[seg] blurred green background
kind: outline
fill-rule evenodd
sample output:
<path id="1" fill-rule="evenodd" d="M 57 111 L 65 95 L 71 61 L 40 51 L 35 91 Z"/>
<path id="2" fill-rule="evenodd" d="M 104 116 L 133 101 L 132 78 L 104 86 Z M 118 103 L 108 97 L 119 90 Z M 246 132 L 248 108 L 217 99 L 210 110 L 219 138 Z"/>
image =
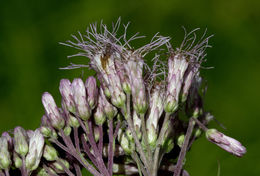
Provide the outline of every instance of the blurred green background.
<path id="1" fill-rule="evenodd" d="M 247 147 L 248 152 L 243 158 L 239 159 L 223 151 L 207 141 L 203 137 L 194 143 L 192 150 L 188 154 L 185 168 L 189 171 L 192 176 L 217 176 L 217 171 L 220 166 L 220 176 L 243 176 L 247 175 L 254 176 L 260 175 L 260 158 L 259 117 L 260 63 L 259 57 L 260 27 L 260 0 L 168 0 L 164 1 L 116 0 L 109 1 L 67 0 L 11 0 L 5 1 L 1 0 L 0 5 L 0 125 L 0 133 L 13 128 L 18 125 L 22 126 L 27 129 L 34 129 L 39 126 L 41 117 L 44 112 L 41 102 L 41 94 L 45 91 L 51 92 L 59 103 L 60 97 L 58 90 L 60 78 L 73 78 L 81 75 L 82 70 L 59 70 L 58 68 L 66 66 L 71 62 L 65 56 L 76 53 L 76 50 L 57 44 L 59 42 L 71 39 L 70 35 L 79 31 L 83 32 L 90 23 L 103 19 L 105 23 L 110 24 L 121 15 L 123 23 L 131 22 L 129 33 L 139 32 L 148 36 L 147 41 L 151 38 L 153 34 L 159 31 L 163 35 L 168 35 L 172 37 L 174 47 L 183 40 L 183 31 L 181 26 L 185 26 L 189 30 L 199 27 L 203 29 L 207 28 L 209 34 L 216 35 L 209 42 L 214 47 L 208 50 L 208 62 L 203 66 L 212 66 L 216 68 L 203 71 L 208 83 L 208 90 L 206 98 L 206 106 L 227 129 L 222 131 L 239 140 Z M 85 75 L 92 74 L 85 70 Z M 86 59 L 79 62 L 84 63 Z M 217 127 L 213 122 L 212 126 Z"/>

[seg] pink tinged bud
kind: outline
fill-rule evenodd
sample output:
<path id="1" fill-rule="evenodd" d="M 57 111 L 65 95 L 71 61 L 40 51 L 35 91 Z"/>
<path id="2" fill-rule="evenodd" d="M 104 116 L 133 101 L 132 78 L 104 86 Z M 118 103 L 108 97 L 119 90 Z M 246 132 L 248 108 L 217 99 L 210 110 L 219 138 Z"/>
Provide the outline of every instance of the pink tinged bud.
<path id="1" fill-rule="evenodd" d="M 11 164 L 11 160 L 10 153 L 8 150 L 8 140 L 7 138 L 3 136 L 3 137 L 0 138 L 0 170 L 3 169 L 7 169 L 9 168 Z"/>
<path id="2" fill-rule="evenodd" d="M 65 124 L 65 122 L 59 111 L 57 106 L 52 96 L 52 95 L 47 92 L 45 92 L 42 96 L 42 102 L 49 120 L 51 125 L 58 130 L 63 128 Z"/>
<path id="3" fill-rule="evenodd" d="M 31 171 L 32 171 L 38 168 L 39 163 L 40 163 L 43 151 L 44 142 L 44 138 L 39 129 L 36 129 L 34 132 L 33 136 L 30 138 L 29 145 L 29 152 L 26 157 L 25 162 L 26 160 L 26 168 Z"/>
<path id="4" fill-rule="evenodd" d="M 100 89 L 100 95 L 102 100 L 101 100 L 103 108 L 103 110 L 108 118 L 111 119 L 115 117 L 117 113 L 117 109 L 111 104 L 108 102 L 106 98 L 102 89 Z"/>
<path id="5" fill-rule="evenodd" d="M 102 100 L 101 96 L 99 96 L 98 107 L 97 105 L 96 112 L 94 114 L 94 118 L 96 125 L 103 125 L 104 121 L 105 123 L 106 117 L 106 116 L 103 110 Z"/>
<path id="6" fill-rule="evenodd" d="M 143 78 L 142 73 L 143 75 L 143 61 L 140 57 L 136 56 L 130 56 L 129 61 L 128 59 L 126 65 L 125 63 L 125 67 L 128 77 L 129 75 L 129 80 L 130 82 L 133 100 L 133 103 L 135 111 L 140 114 L 144 114 L 146 111 L 148 107 L 146 96 L 146 92 Z"/>
<path id="7" fill-rule="evenodd" d="M 64 105 L 66 106 L 64 107 L 68 109 L 67 110 L 73 113 L 75 113 L 75 106 L 73 98 L 73 94 L 71 86 L 71 82 L 67 79 L 63 79 L 60 81 L 60 85 L 59 89 L 62 96 L 62 100 Z"/>
<path id="8" fill-rule="evenodd" d="M 232 138 L 227 136 L 220 132 L 215 129 L 208 129 L 206 132 L 206 136 L 209 141 L 217 145 L 228 152 L 236 156 L 241 157 L 246 153 L 246 148 L 238 141 Z"/>
<path id="9" fill-rule="evenodd" d="M 74 101 L 76 105 L 77 112 L 79 117 L 84 120 L 88 120 L 91 114 L 91 110 L 87 102 L 86 93 L 85 85 L 81 79 L 77 78 L 78 79 L 74 79 L 72 83 L 72 89 L 73 93 Z"/>
<path id="10" fill-rule="evenodd" d="M 20 156 L 24 157 L 28 152 L 28 137 L 26 132 L 23 128 L 19 127 L 16 127 L 14 130 L 14 148 L 15 152 L 19 154 Z"/>
<path id="11" fill-rule="evenodd" d="M 177 110 L 178 104 L 180 91 L 183 83 L 184 75 L 185 72 L 189 64 L 185 57 L 180 54 L 176 54 L 176 55 L 170 57 L 168 61 L 168 74 L 167 81 L 168 83 L 166 96 L 167 96 L 165 107 L 165 111 L 171 113 L 172 113 Z"/>
<path id="12" fill-rule="evenodd" d="M 125 102 L 126 98 L 121 85 L 120 79 L 115 67 L 115 60 L 118 59 L 116 55 L 118 53 L 105 53 L 102 55 L 98 55 L 94 57 L 95 59 L 96 65 L 98 72 L 104 83 L 108 88 L 110 93 L 111 93 L 111 100 L 112 104 L 119 108 L 123 106 Z"/>
<path id="13" fill-rule="evenodd" d="M 11 151 L 13 147 L 13 141 L 12 137 L 8 134 L 10 133 L 5 132 L 3 134 L 2 132 L 2 137 L 7 139 L 8 144 L 8 148 L 10 152 Z"/>
<path id="14" fill-rule="evenodd" d="M 98 95 L 98 90 L 96 80 L 93 76 L 89 76 L 91 77 L 88 77 L 85 83 L 85 85 L 87 92 L 87 100 L 91 109 L 94 109 L 97 103 Z"/>

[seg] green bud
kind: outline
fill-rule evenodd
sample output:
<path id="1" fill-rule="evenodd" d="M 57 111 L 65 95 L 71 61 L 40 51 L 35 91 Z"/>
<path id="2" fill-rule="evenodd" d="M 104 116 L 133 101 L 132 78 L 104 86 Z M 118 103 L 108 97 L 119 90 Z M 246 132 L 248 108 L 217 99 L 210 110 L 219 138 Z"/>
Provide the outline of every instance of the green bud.
<path id="1" fill-rule="evenodd" d="M 201 133 L 201 129 L 197 129 L 195 132 L 195 136 L 196 138 L 200 137 L 202 132 Z"/>
<path id="2" fill-rule="evenodd" d="M 178 103 L 175 101 L 170 101 L 166 103 L 164 107 L 165 112 L 170 113 L 172 113 L 176 111 L 178 107 Z"/>
<path id="3" fill-rule="evenodd" d="M 10 154 L 8 150 L 8 142 L 6 137 L 1 137 L 0 140 L 0 169 L 8 169 L 10 167 L 11 163 Z"/>
<path id="4" fill-rule="evenodd" d="M 44 151 L 43 153 L 43 157 L 48 161 L 54 161 L 58 159 L 58 153 L 56 149 L 50 145 L 45 145 Z"/>
<path id="5" fill-rule="evenodd" d="M 29 148 L 27 141 L 28 138 L 27 135 L 26 131 L 22 128 L 20 127 L 16 127 L 14 130 L 14 148 L 15 152 L 19 154 L 20 156 L 25 157 L 25 156 L 28 152 Z"/>
<path id="6" fill-rule="evenodd" d="M 99 141 L 100 135 L 98 127 L 94 127 L 94 138 L 97 143 L 98 139 Z"/>
<path id="7" fill-rule="evenodd" d="M 59 171 L 64 171 L 64 170 L 63 166 L 59 163 L 60 162 L 68 169 L 69 169 L 69 165 L 68 161 L 67 161 L 63 159 L 59 159 L 59 161 L 58 163 L 57 161 L 53 163 L 54 167 Z"/>
<path id="8" fill-rule="evenodd" d="M 70 115 L 69 120 L 69 125 L 72 127 L 76 127 L 77 129 L 80 125 L 80 124 L 76 117 Z"/>
<path id="9" fill-rule="evenodd" d="M 49 175 L 44 168 L 38 168 L 37 176 L 49 176 Z"/>
<path id="10" fill-rule="evenodd" d="M 72 130 L 70 126 L 66 126 L 64 129 L 64 134 L 67 136 L 69 136 L 71 132 L 71 130 Z"/>
<path id="11" fill-rule="evenodd" d="M 40 130 L 44 137 L 48 137 L 47 138 L 51 136 L 52 132 L 50 128 L 48 127 L 43 126 L 39 128 L 41 129 Z"/>
<path id="12" fill-rule="evenodd" d="M 18 156 L 16 152 L 13 153 L 13 158 L 14 164 L 16 168 L 21 168 L 23 163 L 21 158 Z"/>
<path id="13" fill-rule="evenodd" d="M 162 146 L 165 152 L 168 153 L 174 148 L 174 143 L 173 138 L 168 138 L 170 139 L 166 139 L 166 140 L 163 144 L 163 146 Z"/>
<path id="14" fill-rule="evenodd" d="M 183 134 L 179 136 L 177 140 L 177 145 L 181 148 L 183 144 L 185 139 L 185 135 Z"/>
<path id="15" fill-rule="evenodd" d="M 132 152 L 131 148 L 129 146 L 129 142 L 125 134 L 123 134 L 120 140 L 120 144 L 123 149 L 124 150 L 126 154 L 131 154 Z"/>
<path id="16" fill-rule="evenodd" d="M 147 130 L 148 134 L 147 133 L 148 136 L 148 142 L 152 148 L 155 148 L 157 140 L 157 133 L 154 127 L 154 125 L 151 125 L 149 129 L 147 129 L 148 131 Z"/>

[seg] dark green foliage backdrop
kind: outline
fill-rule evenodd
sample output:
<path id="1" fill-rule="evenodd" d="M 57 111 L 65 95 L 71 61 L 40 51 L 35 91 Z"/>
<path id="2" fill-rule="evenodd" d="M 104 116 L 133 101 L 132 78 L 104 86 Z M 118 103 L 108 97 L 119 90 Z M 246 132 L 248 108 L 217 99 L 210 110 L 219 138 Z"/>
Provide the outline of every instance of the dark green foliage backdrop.
<path id="1" fill-rule="evenodd" d="M 75 33 L 79 30 L 83 32 L 89 23 L 103 19 L 105 23 L 109 24 L 121 16 L 124 23 L 131 21 L 130 34 L 138 31 L 150 37 L 159 30 L 162 35 L 172 35 L 174 45 L 180 43 L 183 37 L 182 25 L 189 30 L 199 27 L 203 29 L 207 28 L 210 34 L 216 34 L 210 42 L 213 46 L 208 52 L 208 61 L 204 66 L 214 66 L 215 69 L 203 71 L 208 83 L 208 91 L 206 99 L 206 106 L 228 129 L 223 132 L 238 139 L 247 147 L 248 152 L 242 160 L 232 156 L 202 138 L 197 141 L 187 156 L 186 168 L 193 176 L 217 176 L 218 163 L 221 171 L 220 176 L 243 176 L 247 175 L 256 176 L 260 174 L 260 160 L 259 115 L 260 106 L 259 102 L 260 74 L 259 50 L 260 34 L 260 0 L 196 0 L 173 0 L 161 1 L 115 0 L 111 1 L 65 0 L 1 0 L 0 5 L 0 117 L 0 132 L 11 129 L 18 125 L 22 126 L 27 129 L 36 129 L 40 123 L 41 116 L 44 112 L 41 103 L 41 95 L 45 90 L 53 94 L 59 103 L 60 97 L 58 90 L 59 80 L 63 78 L 71 78 L 81 76 L 82 70 L 64 71 L 57 68 L 68 65 L 70 61 L 66 59 L 67 55 L 75 53 L 75 50 L 59 45 L 58 42 L 70 39 L 70 34 Z M 75 59 L 83 64 L 86 60 Z M 85 76 L 92 73 L 84 70 Z M 211 126 L 216 127 L 213 122 Z"/>

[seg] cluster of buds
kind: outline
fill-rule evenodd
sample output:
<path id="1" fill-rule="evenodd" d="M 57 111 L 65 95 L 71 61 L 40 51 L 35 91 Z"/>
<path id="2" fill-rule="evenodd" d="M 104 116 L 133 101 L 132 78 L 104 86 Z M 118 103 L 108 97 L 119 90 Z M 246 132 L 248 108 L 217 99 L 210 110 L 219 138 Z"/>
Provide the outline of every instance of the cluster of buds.
<path id="1" fill-rule="evenodd" d="M 115 174 L 154 176 L 160 175 L 189 176 L 188 172 L 183 169 L 185 155 L 195 140 L 205 131 L 207 139 L 229 152 L 237 156 L 245 154 L 246 150 L 239 142 L 215 130 L 210 130 L 206 127 L 213 117 L 204 109 L 202 96 L 205 92 L 200 74 L 200 67 L 206 56 L 205 51 L 209 46 L 208 41 L 210 37 L 203 36 L 198 42 L 196 38 L 196 29 L 186 34 L 181 46 L 174 49 L 170 43 L 170 38 L 156 35 L 152 38 L 151 42 L 135 50 L 130 44 L 131 41 L 143 37 L 136 34 L 128 39 L 126 33 L 128 25 L 125 26 L 125 32 L 119 36 L 120 18 L 110 32 L 105 24 L 101 24 L 99 31 L 96 24 L 91 25 L 87 30 L 85 35 L 73 36 L 76 42 L 70 41 L 62 44 L 82 50 L 77 56 L 85 56 L 90 60 L 88 65 L 79 65 L 73 64 L 66 69 L 88 67 L 96 72 L 96 77 L 91 76 L 87 78 L 85 82 L 79 78 L 75 78 L 72 82 L 67 79 L 61 79 L 59 88 L 62 98 L 61 107 L 58 107 L 50 93 L 45 92 L 42 97 L 42 101 L 45 111 L 40 128 L 35 131 L 26 131 L 19 127 L 15 128 L 13 139 L 8 133 L 4 133 L 0 139 L 0 175 L 9 175 L 9 171 L 14 172 L 20 169 L 22 176 L 33 175 L 58 175 L 81 176 L 81 169 L 85 168 L 92 174 L 96 176 L 111 176 Z M 153 60 L 154 64 L 150 67 L 148 58 L 155 53 Z"/>
<path id="2" fill-rule="evenodd" d="M 27 175 L 36 174 L 41 166 L 42 157 L 45 144 L 44 138 L 39 129 L 37 129 L 34 131 L 26 130 L 21 127 L 16 127 L 13 132 L 13 138 L 9 133 L 5 132 L 3 133 L 0 139 L 0 174 L 11 175 L 23 175 Z"/>

